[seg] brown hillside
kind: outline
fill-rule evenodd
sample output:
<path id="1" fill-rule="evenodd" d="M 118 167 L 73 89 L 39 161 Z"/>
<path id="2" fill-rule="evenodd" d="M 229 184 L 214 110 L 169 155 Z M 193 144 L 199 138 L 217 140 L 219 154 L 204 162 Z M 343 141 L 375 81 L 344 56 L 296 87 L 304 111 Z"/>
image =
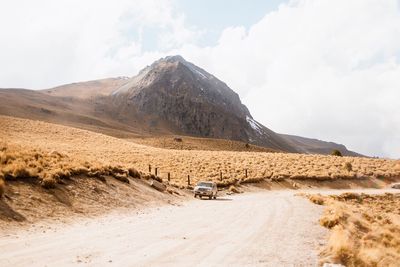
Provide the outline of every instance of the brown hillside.
<path id="1" fill-rule="evenodd" d="M 122 77 L 120 78 L 110 78 L 104 79 L 85 82 L 73 83 L 52 88 L 48 89 L 40 90 L 44 93 L 52 96 L 65 97 L 75 98 L 82 99 L 92 99 L 98 96 L 105 96 L 110 95 L 114 91 L 120 87 L 127 83 L 127 78 Z"/>

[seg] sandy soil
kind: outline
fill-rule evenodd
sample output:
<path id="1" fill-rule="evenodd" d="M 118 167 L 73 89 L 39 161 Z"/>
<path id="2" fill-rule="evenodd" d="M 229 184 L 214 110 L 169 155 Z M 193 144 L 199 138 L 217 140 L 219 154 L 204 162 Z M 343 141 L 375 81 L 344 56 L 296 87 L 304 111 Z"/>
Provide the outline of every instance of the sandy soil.
<path id="1" fill-rule="evenodd" d="M 160 192 L 149 186 L 147 181 L 136 179 L 131 179 L 129 184 L 123 183 L 106 176 L 106 182 L 99 181 L 98 179 L 84 178 L 75 178 L 71 179 L 64 185 L 59 185 L 54 189 L 44 189 L 37 185 L 19 181 L 9 182 L 7 186 L 6 197 L 0 198 L 0 237 L 4 234 L 15 229 L 26 228 L 44 220 L 50 223 L 66 223 L 91 217 L 93 218 L 114 212 L 130 212 L 133 210 L 139 210 L 151 207 L 158 207 L 164 205 L 176 204 L 191 198 L 186 192 L 175 188 L 168 188 L 177 193 Z"/>
<path id="2" fill-rule="evenodd" d="M 160 208 L 147 209 L 141 212 L 133 211 L 128 214 L 112 214 L 102 218 L 83 220 L 71 225 L 38 225 L 28 230 L 17 231 L 0 237 L 0 266 L 57 266 L 74 265 L 97 266 L 209 266 L 315 266 L 318 261 L 318 253 L 327 235 L 327 231 L 317 224 L 323 208 L 312 204 L 305 198 L 294 196 L 295 191 L 254 192 L 224 197 L 216 201 L 202 200 L 193 200 L 178 206 L 167 206 Z"/>

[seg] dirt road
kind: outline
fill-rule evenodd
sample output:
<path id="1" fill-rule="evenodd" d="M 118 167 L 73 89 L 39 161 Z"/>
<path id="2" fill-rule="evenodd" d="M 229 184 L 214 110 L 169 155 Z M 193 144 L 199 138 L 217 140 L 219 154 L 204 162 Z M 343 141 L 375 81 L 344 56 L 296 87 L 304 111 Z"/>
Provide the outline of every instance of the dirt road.
<path id="1" fill-rule="evenodd" d="M 8 235 L 0 234 L 0 266 L 66 266 L 70 265 L 83 266 L 313 266 L 317 264 L 319 247 L 327 236 L 325 230 L 317 224 L 322 208 L 300 197 L 296 197 L 293 191 L 270 191 L 229 196 L 216 200 L 193 200 L 178 206 L 170 206 L 122 215 L 115 215 L 78 222 L 72 225 L 44 226 Z"/>

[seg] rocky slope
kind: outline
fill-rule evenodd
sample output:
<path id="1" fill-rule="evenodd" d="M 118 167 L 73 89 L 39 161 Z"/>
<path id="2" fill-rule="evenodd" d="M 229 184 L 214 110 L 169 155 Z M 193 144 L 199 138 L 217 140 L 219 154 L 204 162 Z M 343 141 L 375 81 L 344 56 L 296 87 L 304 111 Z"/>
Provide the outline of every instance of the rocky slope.
<path id="1" fill-rule="evenodd" d="M 343 156 L 349 156 L 362 157 L 363 155 L 349 150 L 343 145 L 332 142 L 328 142 L 316 139 L 307 138 L 298 136 L 282 134 L 279 135 L 284 138 L 287 142 L 298 149 L 300 153 L 313 154 L 324 154 L 328 155 L 332 153 L 333 150 L 339 150 Z"/>
<path id="2" fill-rule="evenodd" d="M 112 94 L 119 106 L 123 105 L 132 107 L 140 114 L 153 116 L 183 134 L 206 137 L 219 138 L 237 140 L 285 151 L 294 152 L 299 151 L 278 135 L 253 119 L 247 107 L 241 103 L 239 96 L 224 83 L 211 74 L 178 56 L 173 56 L 161 59 L 144 69 L 135 77 L 118 89 Z"/>

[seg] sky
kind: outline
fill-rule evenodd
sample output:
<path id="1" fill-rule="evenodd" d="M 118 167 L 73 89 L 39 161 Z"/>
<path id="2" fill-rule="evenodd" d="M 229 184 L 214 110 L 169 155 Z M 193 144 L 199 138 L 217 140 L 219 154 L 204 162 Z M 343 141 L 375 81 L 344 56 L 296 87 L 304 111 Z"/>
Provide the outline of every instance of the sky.
<path id="1" fill-rule="evenodd" d="M 209 0 L 200 1 L 188 0 L 116 0 L 112 1 L 92 0 L 36 0 L 1 0 L 0 19 L 0 88 L 24 88 L 37 89 L 48 88 L 67 83 L 117 76 L 134 76 L 145 66 L 164 56 L 178 54 L 216 76 L 237 92 L 255 119 L 276 132 L 292 134 L 345 144 L 348 148 L 370 156 L 400 158 L 400 0 L 273 0 L 269 1 Z"/>

